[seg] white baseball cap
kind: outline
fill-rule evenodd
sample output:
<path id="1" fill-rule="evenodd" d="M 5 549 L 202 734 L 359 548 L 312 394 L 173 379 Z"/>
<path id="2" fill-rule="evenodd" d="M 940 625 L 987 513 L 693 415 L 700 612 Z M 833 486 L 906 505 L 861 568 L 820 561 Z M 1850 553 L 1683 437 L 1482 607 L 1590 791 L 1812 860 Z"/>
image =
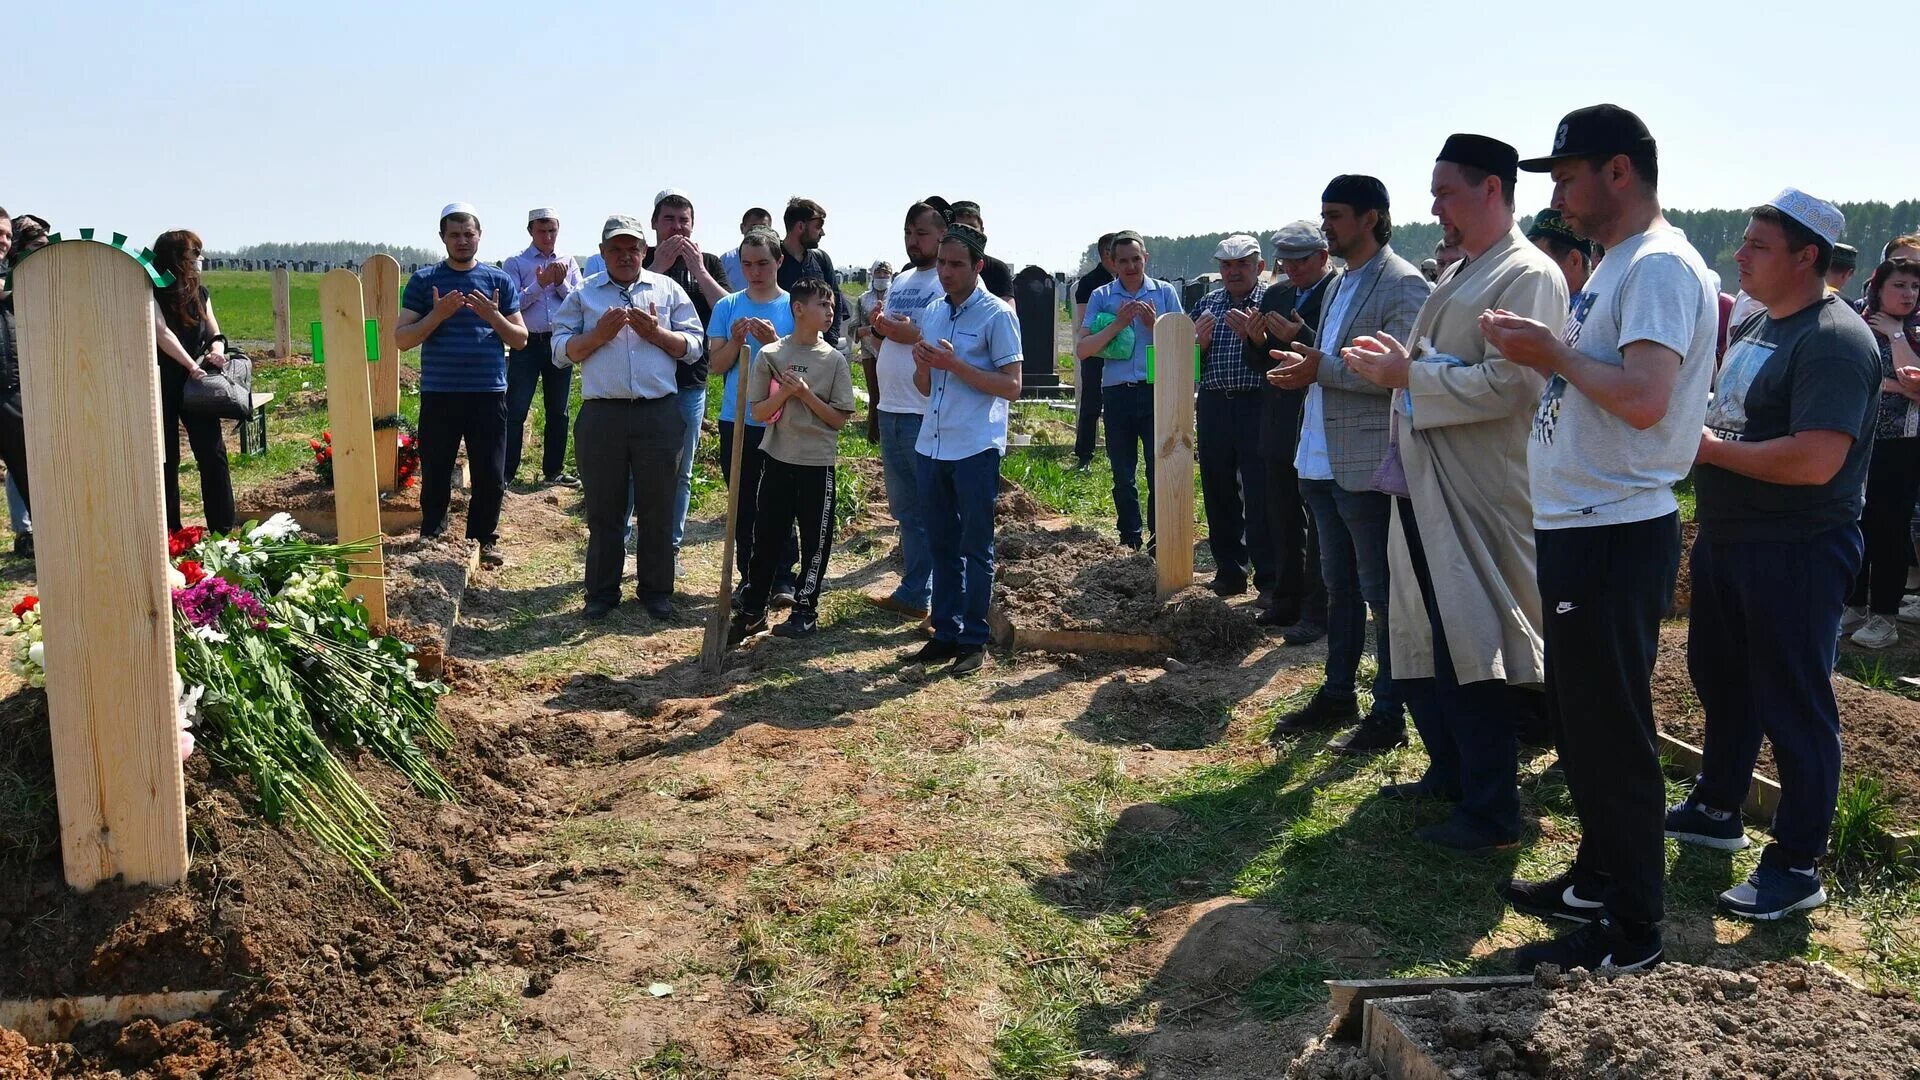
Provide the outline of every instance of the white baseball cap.
<path id="1" fill-rule="evenodd" d="M 686 200 L 691 203 L 691 198 L 683 190 L 676 188 L 669 188 L 659 191 L 653 198 L 653 207 L 657 209 L 660 203 L 670 197 L 678 197 Z"/>

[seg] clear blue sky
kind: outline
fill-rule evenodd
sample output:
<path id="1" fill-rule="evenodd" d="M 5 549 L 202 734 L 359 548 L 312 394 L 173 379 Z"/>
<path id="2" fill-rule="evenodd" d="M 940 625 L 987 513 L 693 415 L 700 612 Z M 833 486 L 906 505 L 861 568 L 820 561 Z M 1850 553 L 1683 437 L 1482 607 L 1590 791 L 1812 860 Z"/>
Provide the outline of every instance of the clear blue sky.
<path id="1" fill-rule="evenodd" d="M 1876 30 L 1855 6 L 1664 3 L 1501 5 L 1004 2 L 800 5 L 768 3 L 436 4 L 174 2 L 98 4 L 21 0 L 6 15 L 12 42 L 4 78 L 6 129 L 0 207 L 43 214 L 58 227 L 102 226 L 148 241 L 166 227 L 191 226 L 215 249 L 269 240 L 371 240 L 433 247 L 437 209 L 458 198 L 481 209 L 489 259 L 525 246 L 524 211 L 538 204 L 561 210 L 564 249 L 588 251 L 607 212 L 647 214 L 654 191 L 672 185 L 693 195 L 704 247 L 733 243 L 740 210 L 804 194 L 828 206 L 826 248 L 843 267 L 900 256 L 899 219 L 912 199 L 932 192 L 982 202 L 994 254 L 1066 270 L 1093 236 L 1118 227 L 1165 235 L 1279 224 L 1316 213 L 1323 183 L 1337 172 L 1371 172 L 1387 182 L 1399 219 L 1427 220 L 1431 158 L 1449 131 L 1478 131 L 1542 153 L 1564 111 L 1607 100 L 1639 111 L 1661 143 L 1663 199 L 1674 208 L 1751 205 L 1788 183 L 1836 200 L 1899 199 L 1920 194 L 1920 151 L 1909 94 L 1861 86 L 1862 63 L 1898 47 L 1903 28 Z M 1545 181 L 1522 177 L 1522 211 L 1545 205 Z"/>

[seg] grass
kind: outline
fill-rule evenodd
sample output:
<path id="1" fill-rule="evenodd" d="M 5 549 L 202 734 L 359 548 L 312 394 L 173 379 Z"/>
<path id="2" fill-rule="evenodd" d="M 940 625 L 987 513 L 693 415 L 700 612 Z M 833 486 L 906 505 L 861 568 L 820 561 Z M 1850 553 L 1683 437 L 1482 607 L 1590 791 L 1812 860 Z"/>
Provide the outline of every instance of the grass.
<path id="1" fill-rule="evenodd" d="M 1840 876 L 1855 879 L 1882 869 L 1898 869 L 1888 866 L 1888 857 L 1881 845 L 1894 828 L 1893 808 L 1884 786 L 1878 778 L 1870 776 L 1851 776 L 1843 779 L 1839 790 L 1834 819 L 1830 832 L 1828 865 Z"/>
<path id="2" fill-rule="evenodd" d="M 517 991 L 502 977 L 489 973 L 476 973 L 458 979 L 448 985 L 437 999 L 423 1010 L 422 1018 L 426 1023 L 450 1032 L 456 1030 L 465 1023 L 485 1017 L 496 1016 L 507 1022 L 520 1011 Z"/>

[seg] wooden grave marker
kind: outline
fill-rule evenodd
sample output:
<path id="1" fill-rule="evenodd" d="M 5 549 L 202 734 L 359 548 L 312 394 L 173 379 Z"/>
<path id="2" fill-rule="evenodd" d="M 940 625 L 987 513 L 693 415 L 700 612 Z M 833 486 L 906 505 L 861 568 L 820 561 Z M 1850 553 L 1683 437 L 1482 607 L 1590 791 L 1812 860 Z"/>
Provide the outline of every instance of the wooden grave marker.
<path id="1" fill-rule="evenodd" d="M 1155 507 L 1153 529 L 1156 544 L 1157 594 L 1162 601 L 1193 583 L 1195 418 L 1193 357 L 1195 350 L 1194 322 L 1182 312 L 1160 315 L 1154 324 L 1155 380 L 1153 385 L 1155 453 L 1152 461 Z"/>
<path id="2" fill-rule="evenodd" d="M 130 883 L 169 885 L 183 879 L 188 863 L 162 471 L 161 411 L 151 279 L 141 263 L 104 243 L 69 242 L 52 245 L 21 261 L 14 272 L 27 450 L 35 464 L 32 489 L 50 722 L 64 877 L 80 891 L 119 875 Z"/>
<path id="3" fill-rule="evenodd" d="M 290 274 L 284 266 L 273 270 L 271 275 L 272 287 L 272 309 L 275 339 L 275 356 L 282 360 L 292 359 L 290 288 Z"/>
<path id="4" fill-rule="evenodd" d="M 399 415 L 400 359 L 395 336 L 399 309 L 400 271 L 396 259 L 384 253 L 376 253 L 368 258 L 361 271 L 365 316 L 377 324 L 377 356 L 370 369 L 371 412 L 375 419 Z M 398 440 L 400 428 L 393 426 L 374 429 L 374 439 L 377 483 L 381 494 L 397 490 Z"/>
<path id="5" fill-rule="evenodd" d="M 741 343 L 741 355 L 736 358 L 736 435 L 732 442 L 729 470 L 728 506 L 723 543 L 720 582 L 716 604 L 706 626 L 699 666 L 703 672 L 718 673 L 723 669 L 728 625 L 731 615 L 731 599 L 736 531 L 738 525 L 744 445 L 744 432 L 748 415 L 748 394 L 751 354 L 751 338 Z"/>
<path id="6" fill-rule="evenodd" d="M 366 323 L 361 281 L 352 271 L 337 269 L 324 274 L 319 285 L 322 342 L 325 362 L 329 424 L 332 433 L 334 492 L 338 540 L 344 543 L 373 539 L 373 550 L 349 559 L 348 597 L 362 602 L 373 630 L 383 632 L 387 618 L 369 378 Z"/>

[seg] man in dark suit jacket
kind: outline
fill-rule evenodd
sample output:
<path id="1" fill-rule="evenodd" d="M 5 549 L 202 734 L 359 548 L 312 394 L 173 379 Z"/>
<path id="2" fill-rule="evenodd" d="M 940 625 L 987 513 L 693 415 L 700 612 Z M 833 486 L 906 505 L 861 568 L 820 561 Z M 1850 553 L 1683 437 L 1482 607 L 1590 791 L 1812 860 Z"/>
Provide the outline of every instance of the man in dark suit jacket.
<path id="1" fill-rule="evenodd" d="M 1265 389 L 1258 451 L 1266 462 L 1268 514 L 1281 570 L 1265 610 L 1256 622 L 1281 628 L 1285 645 L 1305 645 L 1326 636 L 1327 601 L 1316 531 L 1301 497 L 1294 463 L 1300 431 L 1300 415 L 1306 392 L 1303 388 L 1287 389 L 1268 381 Z M 1275 365 L 1268 350 L 1314 345 L 1327 299 L 1341 273 L 1331 265 L 1327 242 L 1317 222 L 1300 219 L 1273 234 L 1274 256 L 1282 277 L 1263 295 L 1258 323 L 1251 325 L 1246 362 L 1264 378 Z"/>
<path id="2" fill-rule="evenodd" d="M 1318 533 L 1329 604 L 1327 678 L 1311 703 L 1281 719 L 1273 732 L 1276 740 L 1311 729 L 1360 722 L 1358 727 L 1335 739 L 1329 747 L 1343 754 L 1373 753 L 1406 743 L 1404 701 L 1392 678 L 1388 650 L 1378 648 L 1372 712 L 1361 718 L 1354 683 L 1365 645 L 1367 607 L 1372 607 L 1379 642 L 1389 641 L 1387 548 L 1392 499 L 1373 488 L 1373 477 L 1387 455 L 1391 413 L 1390 393 L 1347 368 L 1339 352 L 1359 338 L 1387 333 L 1405 341 L 1431 286 L 1419 269 L 1392 251 L 1388 193 L 1374 177 L 1348 174 L 1334 178 L 1323 194 L 1321 225 L 1332 253 L 1346 261 L 1347 269 L 1328 299 L 1316 345 L 1269 350 L 1278 365 L 1269 380 L 1282 388 L 1308 390 L 1296 460 L 1302 498 L 1311 511 Z"/>

